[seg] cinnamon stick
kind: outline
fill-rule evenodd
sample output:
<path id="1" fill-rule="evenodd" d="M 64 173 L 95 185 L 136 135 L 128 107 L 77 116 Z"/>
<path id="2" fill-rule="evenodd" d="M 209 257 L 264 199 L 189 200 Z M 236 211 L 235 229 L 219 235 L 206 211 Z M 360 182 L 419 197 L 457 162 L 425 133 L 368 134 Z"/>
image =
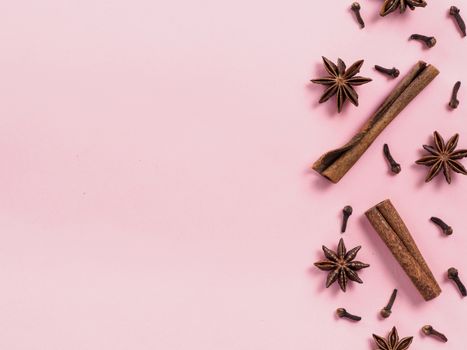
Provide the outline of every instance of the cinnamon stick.
<path id="1" fill-rule="evenodd" d="M 313 164 L 312 168 L 333 183 L 337 183 L 350 169 L 370 146 L 376 138 L 386 127 L 439 73 L 438 69 L 420 60 L 406 76 L 399 83 L 384 101 L 372 116 L 363 126 L 357 134 L 346 144 L 342 147 L 328 152 L 323 155 Z"/>
<path id="2" fill-rule="evenodd" d="M 430 300 L 438 296 L 442 292 L 432 273 L 404 222 L 391 202 L 387 199 L 368 210 L 365 214 L 368 219 L 374 228 L 413 283 L 422 296 L 426 301 Z"/>

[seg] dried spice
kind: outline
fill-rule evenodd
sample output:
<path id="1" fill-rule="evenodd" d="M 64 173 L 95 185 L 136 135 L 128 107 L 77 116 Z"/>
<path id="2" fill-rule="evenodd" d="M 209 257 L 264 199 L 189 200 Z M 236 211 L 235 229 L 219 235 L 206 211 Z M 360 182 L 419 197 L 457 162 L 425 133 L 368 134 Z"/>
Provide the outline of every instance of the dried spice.
<path id="1" fill-rule="evenodd" d="M 404 350 L 408 349 L 412 342 L 413 337 L 406 337 L 400 340 L 397 330 L 394 326 L 389 334 L 387 340 L 381 337 L 374 334 L 373 333 L 373 337 L 379 350 Z"/>
<path id="2" fill-rule="evenodd" d="M 451 6 L 450 8 L 450 12 L 449 12 L 454 18 L 461 32 L 463 37 L 464 37 L 467 35 L 466 30 L 466 25 L 463 19 L 460 14 L 460 9 L 455 6 Z"/>
<path id="3" fill-rule="evenodd" d="M 337 316 L 340 318 L 345 318 L 354 321 L 360 321 L 362 318 L 359 316 L 354 315 L 349 313 L 346 309 L 342 308 L 338 308 L 336 311 Z"/>
<path id="4" fill-rule="evenodd" d="M 437 217 L 431 217 L 430 220 L 441 228 L 444 234 L 449 236 L 450 235 L 454 232 L 453 231 L 452 227 L 447 224 L 441 219 Z"/>
<path id="5" fill-rule="evenodd" d="M 446 336 L 433 328 L 431 325 L 426 325 L 422 327 L 422 333 L 428 336 L 433 336 L 444 342 L 447 342 L 448 340 Z"/>
<path id="6" fill-rule="evenodd" d="M 461 82 L 459 81 L 457 81 L 454 86 L 452 91 L 451 98 L 449 103 L 449 107 L 452 109 L 456 109 L 458 107 L 459 103 L 458 96 L 457 98 L 458 92 L 461 86 Z"/>
<path id="7" fill-rule="evenodd" d="M 452 171 L 465 175 L 467 175 L 467 171 L 464 167 L 458 160 L 467 157 L 467 149 L 463 149 L 455 151 L 458 141 L 460 135 L 456 134 L 449 139 L 446 144 L 444 140 L 436 130 L 433 135 L 434 141 L 434 147 L 427 145 L 423 145 L 423 148 L 431 154 L 416 161 L 416 164 L 422 165 L 430 167 L 430 169 L 426 177 L 425 182 L 429 182 L 443 170 L 446 181 L 450 184 L 451 182 L 451 175 Z"/>
<path id="8" fill-rule="evenodd" d="M 371 266 L 359 261 L 354 261 L 361 246 L 358 246 L 352 249 L 347 252 L 343 239 L 341 238 L 339 242 L 337 252 L 334 252 L 323 245 L 322 247 L 326 260 L 317 262 L 313 265 L 324 271 L 330 271 L 326 281 L 326 289 L 337 280 L 342 291 L 345 292 L 348 280 L 350 280 L 359 283 L 363 283 L 356 272 L 361 269 Z"/>
<path id="9" fill-rule="evenodd" d="M 400 173 L 401 169 L 401 168 L 400 164 L 396 162 L 390 152 L 389 147 L 387 144 L 384 144 L 383 149 L 383 153 L 389 164 L 392 172 L 396 174 Z"/>
<path id="10" fill-rule="evenodd" d="M 341 229 L 341 233 L 343 233 L 346 231 L 348 220 L 351 215 L 353 211 L 353 208 L 350 206 L 348 205 L 344 207 L 342 213 L 343 211 L 343 219 Z"/>
<path id="11" fill-rule="evenodd" d="M 432 273 L 404 222 L 395 208 L 389 200 L 385 200 L 366 211 L 365 215 L 375 230 L 391 252 L 413 283 L 422 296 L 427 301 L 435 298 L 442 292 Z"/>
<path id="12" fill-rule="evenodd" d="M 413 10 L 417 7 L 424 7 L 428 4 L 423 0 L 385 0 L 382 8 L 381 9 L 380 14 L 381 16 L 385 16 L 399 9 L 400 13 L 404 13 L 408 6 L 411 10 Z"/>
<path id="13" fill-rule="evenodd" d="M 351 9 L 354 13 L 357 20 L 357 21 L 362 29 L 365 27 L 365 24 L 360 12 L 361 8 L 360 4 L 358 2 L 354 2 L 351 6 Z"/>
<path id="14" fill-rule="evenodd" d="M 329 76 L 322 78 L 310 80 L 314 83 L 324 85 L 328 87 L 320 99 L 319 103 L 325 102 L 336 94 L 338 112 L 340 113 L 344 104 L 347 99 L 356 106 L 358 106 L 358 95 L 353 87 L 354 86 L 365 84 L 371 81 L 371 79 L 359 76 L 356 76 L 364 62 L 363 60 L 359 60 L 347 69 L 345 63 L 339 58 L 336 65 L 330 60 L 323 56 L 324 66 Z"/>
<path id="15" fill-rule="evenodd" d="M 388 318 L 390 316 L 392 312 L 392 308 L 396 299 L 398 290 L 396 289 L 394 289 L 392 293 L 389 301 L 387 305 L 380 311 L 380 315 L 384 318 Z"/>
<path id="16" fill-rule="evenodd" d="M 383 67 L 379 65 L 375 65 L 374 69 L 381 73 L 385 74 L 393 78 L 397 78 L 400 74 L 400 71 L 396 68 L 394 67 L 390 69 L 388 68 Z"/>
<path id="17" fill-rule="evenodd" d="M 342 177 L 347 173 L 389 123 L 393 121 L 402 110 L 427 86 L 428 86 L 439 73 L 435 67 L 420 60 L 406 76 L 401 80 L 376 111 L 362 127 L 354 137 L 343 146 L 325 153 L 313 164 L 312 168 L 324 177 L 334 183 L 339 182 Z"/>
<path id="18" fill-rule="evenodd" d="M 431 48 L 435 46 L 437 42 L 436 38 L 432 36 L 427 36 L 419 34 L 412 34 L 409 38 L 409 40 L 416 40 L 420 41 L 425 44 L 428 48 Z"/>
<path id="19" fill-rule="evenodd" d="M 460 279 L 459 274 L 457 269 L 453 267 L 452 267 L 448 269 L 448 279 L 452 280 L 456 285 L 458 288 L 460 292 L 463 297 L 467 296 L 467 290 L 465 286 Z"/>

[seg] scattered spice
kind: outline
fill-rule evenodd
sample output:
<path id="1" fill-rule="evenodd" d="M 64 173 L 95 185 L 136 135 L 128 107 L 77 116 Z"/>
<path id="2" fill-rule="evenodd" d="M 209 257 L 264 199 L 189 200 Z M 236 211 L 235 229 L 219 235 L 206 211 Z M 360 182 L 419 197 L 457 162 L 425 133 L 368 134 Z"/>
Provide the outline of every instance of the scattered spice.
<path id="1" fill-rule="evenodd" d="M 426 177 L 425 182 L 429 182 L 443 170 L 444 175 L 447 182 L 449 185 L 451 182 L 451 172 L 453 171 L 467 176 L 467 171 L 464 167 L 458 160 L 467 157 L 467 149 L 462 149 L 455 151 L 459 137 L 458 133 L 453 136 L 445 143 L 441 135 L 436 130 L 433 135 L 434 141 L 434 147 L 427 145 L 423 145 L 423 148 L 431 154 L 416 161 L 416 164 L 423 165 L 431 167 Z"/>
<path id="2" fill-rule="evenodd" d="M 345 206 L 343 209 L 343 219 L 341 229 L 341 233 L 344 233 L 346 230 L 347 225 L 349 217 L 350 217 L 353 211 L 353 208 L 350 206 Z"/>
<path id="3" fill-rule="evenodd" d="M 334 252 L 323 245 L 322 247 L 326 260 L 317 262 L 313 265 L 324 271 L 330 271 L 326 281 L 326 289 L 337 280 L 342 291 L 345 292 L 348 280 L 350 280 L 359 283 L 363 283 L 356 272 L 361 269 L 371 266 L 359 261 L 354 261 L 361 246 L 358 246 L 352 249 L 347 252 L 343 239 L 341 238 L 339 242 L 337 252 Z"/>
<path id="4" fill-rule="evenodd" d="M 329 75 L 323 78 L 310 80 L 314 83 L 320 84 L 328 86 L 321 98 L 320 97 L 319 103 L 325 102 L 335 95 L 337 96 L 337 103 L 338 113 L 340 113 L 344 104 L 348 98 L 355 106 L 358 106 L 358 95 L 353 87 L 354 86 L 365 84 L 371 81 L 371 79 L 359 76 L 356 76 L 364 62 L 364 60 L 360 60 L 356 62 L 347 69 L 345 63 L 339 58 L 336 65 L 330 60 L 323 56 L 324 67 Z"/>
<path id="5" fill-rule="evenodd" d="M 380 311 L 380 315 L 384 318 L 388 318 L 391 314 L 393 305 L 397 296 L 397 289 L 394 289 L 392 293 L 389 301 L 387 305 Z"/>
<path id="6" fill-rule="evenodd" d="M 400 164 L 395 161 L 392 156 L 390 152 L 389 148 L 387 144 L 384 144 L 383 148 L 383 152 L 386 158 L 390 165 L 391 171 L 396 174 L 400 173 L 401 169 L 401 168 Z"/>
<path id="7" fill-rule="evenodd" d="M 460 292 L 463 297 L 467 296 L 467 291 L 465 286 L 460 279 L 457 268 L 452 267 L 448 269 L 448 278 L 454 281 Z"/>
<path id="8" fill-rule="evenodd" d="M 450 9 L 449 13 L 453 16 L 461 32 L 463 37 L 467 36 L 466 35 L 466 26 L 464 21 L 460 14 L 460 9 L 455 6 L 451 6 Z"/>
<path id="9" fill-rule="evenodd" d="M 375 112 L 352 139 L 343 146 L 325 153 L 313 164 L 312 168 L 333 183 L 337 183 L 347 173 L 390 122 L 394 120 L 399 113 L 439 74 L 439 71 L 433 66 L 421 61 L 419 61 L 406 76 L 397 85 Z"/>
<path id="10" fill-rule="evenodd" d="M 414 11 L 415 7 L 424 7 L 428 4 L 423 0 L 385 0 L 385 1 L 382 8 L 381 9 L 380 14 L 381 16 L 385 16 L 395 11 L 399 8 L 400 9 L 400 13 L 404 13 L 407 7 Z"/>
<path id="11" fill-rule="evenodd" d="M 422 42 L 429 48 L 431 48 L 435 46 L 437 41 L 436 42 L 436 38 L 432 36 L 427 36 L 419 34 L 412 34 L 409 38 L 409 40 L 417 40 Z"/>
<path id="12" fill-rule="evenodd" d="M 387 339 L 381 337 L 374 334 L 373 333 L 373 337 L 379 350 L 404 350 L 408 349 L 412 342 L 413 337 L 406 337 L 400 340 L 396 327 L 393 327 L 387 338 Z"/>
<path id="13" fill-rule="evenodd" d="M 454 86 L 452 92 L 451 98 L 449 103 L 449 107 L 453 109 L 456 109 L 458 106 L 459 105 L 459 101 L 457 97 L 459 89 L 460 89 L 461 83 L 460 81 L 457 81 Z"/>
<path id="14" fill-rule="evenodd" d="M 430 325 L 426 325 L 422 327 L 422 333 L 428 336 L 433 336 L 439 339 L 444 342 L 446 342 L 448 341 L 447 337 L 443 334 L 437 331 Z"/>
<path id="15" fill-rule="evenodd" d="M 431 217 L 430 220 L 434 223 L 440 227 L 445 235 L 451 235 L 453 232 L 453 230 L 451 226 L 447 225 L 444 221 L 437 217 Z"/>
<path id="16" fill-rule="evenodd" d="M 441 292 L 440 288 L 404 222 L 395 208 L 389 200 L 385 200 L 366 211 L 365 215 L 375 230 L 394 256 L 420 293 L 426 301 L 436 298 Z"/>
<path id="17" fill-rule="evenodd" d="M 342 308 L 338 308 L 336 311 L 337 316 L 341 318 L 346 318 L 350 320 L 356 321 L 360 321 L 362 318 L 359 316 L 358 316 L 348 313 L 346 309 Z"/>
<path id="18" fill-rule="evenodd" d="M 400 71 L 396 68 L 394 67 L 390 69 L 389 68 L 385 68 L 381 66 L 377 65 L 374 66 L 375 70 L 377 70 L 377 71 L 392 77 L 392 78 L 396 78 L 400 75 Z"/>
<path id="19" fill-rule="evenodd" d="M 357 21 L 362 29 L 365 27 L 365 24 L 360 12 L 361 8 L 360 4 L 357 2 L 353 2 L 351 6 L 351 9 L 354 13 L 357 20 Z"/>

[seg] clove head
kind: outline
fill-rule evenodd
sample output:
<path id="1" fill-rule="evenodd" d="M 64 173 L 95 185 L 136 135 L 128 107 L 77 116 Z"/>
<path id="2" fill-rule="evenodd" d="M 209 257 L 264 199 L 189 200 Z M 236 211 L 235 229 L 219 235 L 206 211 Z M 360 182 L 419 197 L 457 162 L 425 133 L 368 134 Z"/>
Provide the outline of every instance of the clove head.
<path id="1" fill-rule="evenodd" d="M 460 13 L 460 9 L 455 6 L 451 6 L 450 9 L 450 15 L 456 15 Z"/>
<path id="2" fill-rule="evenodd" d="M 443 334 L 437 331 L 430 325 L 426 325 L 422 327 L 422 333 L 428 336 L 434 336 L 438 338 L 444 342 L 446 342 L 448 341 L 447 337 Z"/>
<path id="3" fill-rule="evenodd" d="M 351 6 L 351 9 L 355 11 L 359 11 L 361 8 L 360 4 L 357 2 L 353 2 Z"/>
<path id="4" fill-rule="evenodd" d="M 349 216 L 352 214 L 353 210 L 354 209 L 350 206 L 345 206 L 343 209 L 343 211 L 344 215 Z"/>
<path id="5" fill-rule="evenodd" d="M 391 315 L 392 311 L 390 309 L 384 308 L 380 311 L 380 315 L 384 318 L 388 318 Z"/>
<path id="6" fill-rule="evenodd" d="M 458 279 L 459 278 L 458 271 L 456 268 L 452 267 L 448 269 L 448 278 L 452 280 Z"/>
<path id="7" fill-rule="evenodd" d="M 342 308 L 338 308 L 336 311 L 336 313 L 339 317 L 343 318 L 341 317 L 346 317 L 348 315 L 348 311 L 347 313 L 346 309 Z"/>

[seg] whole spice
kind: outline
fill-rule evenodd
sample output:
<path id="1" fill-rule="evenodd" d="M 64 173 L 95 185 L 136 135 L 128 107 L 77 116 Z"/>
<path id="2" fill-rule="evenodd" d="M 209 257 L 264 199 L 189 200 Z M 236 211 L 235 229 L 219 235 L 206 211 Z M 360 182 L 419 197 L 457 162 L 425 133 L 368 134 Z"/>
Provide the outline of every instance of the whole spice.
<path id="1" fill-rule="evenodd" d="M 375 230 L 404 270 L 422 296 L 427 301 L 433 299 L 438 296 L 441 292 L 440 288 L 408 229 L 397 211 L 389 200 L 385 200 L 366 211 L 365 215 Z"/>
<path id="2" fill-rule="evenodd" d="M 392 156 L 390 152 L 389 148 L 387 144 L 384 144 L 383 148 L 383 152 L 386 158 L 390 165 L 391 169 L 392 172 L 396 174 L 400 173 L 401 169 L 401 168 L 400 164 L 395 161 Z"/>
<path id="3" fill-rule="evenodd" d="M 351 6 L 351 9 L 354 13 L 357 20 L 357 21 L 362 29 L 365 27 L 365 24 L 360 12 L 361 8 L 360 4 L 357 2 L 353 2 Z"/>
<path id="4" fill-rule="evenodd" d="M 358 246 L 352 249 L 347 252 L 343 239 L 341 238 L 339 242 L 337 252 L 332 251 L 323 245 L 322 247 L 326 260 L 316 262 L 314 265 L 320 269 L 326 271 L 330 271 L 326 281 L 326 289 L 337 280 L 342 291 L 345 292 L 348 280 L 350 280 L 359 283 L 363 283 L 356 272 L 361 269 L 369 267 L 370 265 L 358 261 L 354 261 L 361 246 Z"/>
<path id="5" fill-rule="evenodd" d="M 385 1 L 382 8 L 381 9 L 380 14 L 381 16 L 385 16 L 395 11 L 399 8 L 401 13 L 405 12 L 406 8 L 408 7 L 412 10 L 414 10 L 416 6 L 417 7 L 424 7 L 428 4 L 423 0 L 385 0 Z"/>
<path id="6" fill-rule="evenodd" d="M 381 66 L 377 65 L 374 66 L 375 70 L 384 74 L 391 76 L 392 78 L 396 78 L 400 75 L 400 71 L 396 68 L 394 67 L 390 69 L 389 68 L 385 68 Z"/>
<path id="7" fill-rule="evenodd" d="M 394 289 L 391 295 L 390 299 L 388 303 L 380 312 L 381 316 L 384 318 L 388 318 L 391 314 L 393 305 L 397 296 L 397 289 Z"/>
<path id="8" fill-rule="evenodd" d="M 460 9 L 455 6 L 451 6 L 450 8 L 450 12 L 449 12 L 454 18 L 461 32 L 463 37 L 467 36 L 466 35 L 466 25 L 463 19 L 460 14 Z"/>
<path id="9" fill-rule="evenodd" d="M 444 342 L 446 342 L 448 341 L 447 337 L 443 334 L 437 331 L 430 325 L 426 325 L 422 327 L 422 333 L 428 336 L 433 336 L 439 339 Z"/>
<path id="10" fill-rule="evenodd" d="M 467 175 L 467 171 L 464 167 L 458 160 L 467 157 L 467 149 L 455 150 L 458 143 L 459 136 L 457 133 L 449 139 L 446 143 L 440 134 L 436 130 L 433 135 L 434 143 L 434 147 L 427 145 L 423 145 L 423 148 L 431 154 L 427 155 L 416 161 L 416 164 L 422 165 L 430 167 L 430 169 L 426 177 L 425 182 L 429 182 L 443 170 L 444 175 L 447 182 L 449 185 L 451 182 L 451 175 L 452 171 L 463 175 Z"/>
<path id="11" fill-rule="evenodd" d="M 411 343 L 412 343 L 413 337 L 407 337 L 400 339 L 396 328 L 394 326 L 389 334 L 387 339 L 381 337 L 374 334 L 373 333 L 373 337 L 379 350 L 404 350 L 408 349 Z"/>
<path id="12" fill-rule="evenodd" d="M 429 37 L 424 35 L 418 34 L 412 34 L 409 38 L 409 40 L 417 40 L 422 42 L 429 48 L 431 48 L 435 46 L 437 41 L 436 42 L 436 38 L 432 36 Z"/>
<path id="13" fill-rule="evenodd" d="M 465 286 L 460 279 L 457 268 L 452 267 L 448 269 L 448 278 L 454 281 L 460 292 L 463 297 L 467 296 L 467 291 Z"/>
<path id="14" fill-rule="evenodd" d="M 357 134 L 348 142 L 343 146 L 325 153 L 313 164 L 312 168 L 333 183 L 337 183 L 351 168 L 371 145 L 376 138 L 393 119 L 439 74 L 439 71 L 433 66 L 420 61 L 414 67 L 405 78 L 403 78 L 380 106 L 369 120 L 365 123 Z"/>
<path id="15" fill-rule="evenodd" d="M 358 96 L 353 87 L 354 86 L 365 84 L 371 81 L 371 79 L 359 76 L 356 76 L 364 62 L 362 59 L 356 62 L 347 69 L 345 63 L 339 58 L 337 62 L 337 65 L 325 57 L 322 57 L 326 71 L 330 75 L 323 78 L 315 79 L 310 80 L 314 83 L 325 85 L 327 88 L 319 101 L 319 104 L 325 102 L 335 95 L 337 96 L 337 103 L 338 113 L 340 113 L 344 104 L 347 99 L 356 106 L 358 106 Z"/>
<path id="16" fill-rule="evenodd" d="M 440 227 L 445 235 L 451 235 L 453 232 L 453 230 L 451 226 L 447 225 L 444 221 L 439 218 L 435 217 L 431 217 L 430 220 L 434 223 Z"/>
<path id="17" fill-rule="evenodd" d="M 338 308 L 336 311 L 337 316 L 341 318 L 346 318 L 355 321 L 360 321 L 362 318 L 359 316 L 353 315 L 347 312 L 346 309 L 342 308 Z"/>
<path id="18" fill-rule="evenodd" d="M 460 81 L 457 81 L 454 86 L 452 92 L 451 98 L 449 103 L 449 107 L 453 109 L 456 109 L 458 106 L 459 105 L 459 101 L 457 97 L 459 89 L 460 89 L 461 83 Z"/>
<path id="19" fill-rule="evenodd" d="M 343 219 L 341 229 L 341 233 L 344 233 L 346 230 L 348 220 L 353 211 L 353 208 L 350 206 L 345 206 L 343 210 Z"/>

